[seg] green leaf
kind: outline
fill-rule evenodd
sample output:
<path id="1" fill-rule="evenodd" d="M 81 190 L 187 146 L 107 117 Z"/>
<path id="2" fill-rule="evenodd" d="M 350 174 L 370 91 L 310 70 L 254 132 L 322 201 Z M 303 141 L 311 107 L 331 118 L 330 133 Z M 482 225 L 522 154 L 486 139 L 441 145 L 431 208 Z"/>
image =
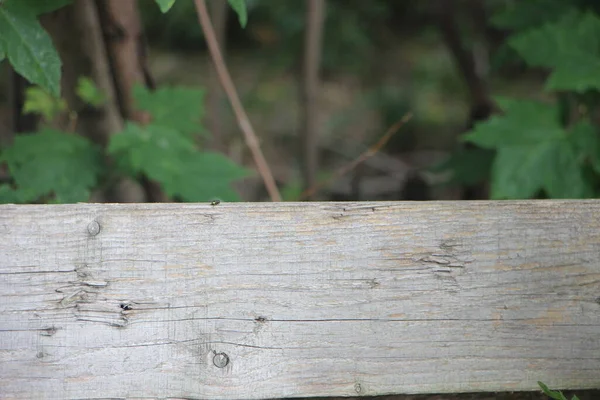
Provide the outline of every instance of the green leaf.
<path id="1" fill-rule="evenodd" d="M 492 168 L 491 195 L 491 199 L 525 199 L 533 197 L 538 191 L 542 189 L 544 183 L 541 173 L 542 169 L 546 166 L 548 155 L 552 153 L 552 144 L 545 143 L 533 149 L 526 147 L 512 147 L 499 149 Z"/>
<path id="2" fill-rule="evenodd" d="M 171 9 L 175 2 L 175 0 L 155 0 L 159 7 L 162 13 L 166 13 Z"/>
<path id="3" fill-rule="evenodd" d="M 546 90 L 571 90 L 581 93 L 589 89 L 600 89 L 600 78 L 597 72 L 600 67 L 600 17 L 592 12 L 581 13 L 573 11 L 564 15 L 558 22 L 547 23 L 539 28 L 526 31 L 511 38 L 508 42 L 530 66 L 552 68 L 552 73 L 546 84 Z"/>
<path id="4" fill-rule="evenodd" d="M 538 381 L 538 384 L 541 388 L 544 394 L 545 394 L 555 400 L 567 400 L 565 396 L 560 391 L 556 391 L 549 389 L 546 385 L 541 382 Z"/>
<path id="5" fill-rule="evenodd" d="M 106 98 L 104 95 L 96 85 L 92 79 L 85 77 L 80 77 L 77 85 L 76 92 L 79 97 L 85 102 L 95 107 L 99 107 L 106 103 Z"/>
<path id="6" fill-rule="evenodd" d="M 15 196 L 23 202 L 30 202 L 45 196 L 54 195 L 56 202 L 71 203 L 84 201 L 88 199 L 91 190 L 96 186 L 99 176 L 103 170 L 102 158 L 100 149 L 86 138 L 73 134 L 69 134 L 53 130 L 43 130 L 35 134 L 17 136 L 12 146 L 3 151 L 2 160 L 6 161 L 11 175 L 15 179 L 16 189 Z"/>
<path id="7" fill-rule="evenodd" d="M 19 1 L 12 0 L 0 7 L 0 47 L 16 71 L 32 83 L 40 85 L 55 96 L 59 96 L 60 90 L 61 61 L 49 36 L 39 23 L 34 11 L 23 7 Z"/>
<path id="8" fill-rule="evenodd" d="M 582 169 L 573 148 L 566 140 L 554 142 L 548 155 L 545 168 L 538 172 L 543 177 L 543 188 L 550 198 L 557 199 L 590 198 L 594 196 L 594 190 L 584 178 Z"/>
<path id="9" fill-rule="evenodd" d="M 172 195 L 177 195 L 181 196 L 183 200 L 192 202 L 207 201 L 216 198 L 226 201 L 239 201 L 239 195 L 231 187 L 232 182 L 250 175 L 249 171 L 235 164 L 230 160 L 221 154 L 217 153 L 205 152 L 198 153 L 184 160 L 183 161 L 188 171 L 185 178 L 171 181 L 164 186 L 165 190 Z"/>
<path id="10" fill-rule="evenodd" d="M 473 131 L 464 136 L 464 139 L 485 148 L 498 150 L 492 169 L 491 197 L 495 199 L 521 199 L 533 197 L 542 189 L 552 198 L 584 198 L 593 196 L 593 190 L 583 175 L 580 157 L 568 134 L 560 125 L 558 119 L 558 108 L 554 105 L 548 105 L 534 101 L 498 98 L 497 102 L 504 111 L 504 115 L 494 117 L 487 121 L 476 125 Z"/>
<path id="11" fill-rule="evenodd" d="M 167 164 L 171 162 L 178 162 L 181 157 L 191 153 L 195 150 L 193 141 L 174 129 L 168 127 L 152 124 L 142 127 L 132 122 L 128 122 L 123 132 L 111 137 L 108 147 L 108 153 L 115 155 L 119 155 L 119 159 L 126 162 L 132 171 L 141 172 L 151 172 L 155 175 L 160 173 L 161 168 L 171 168 Z"/>
<path id="12" fill-rule="evenodd" d="M 565 137 L 565 133 L 558 120 L 558 110 L 556 106 L 528 100 L 520 100 L 504 98 L 497 98 L 496 101 L 504 111 L 505 115 L 495 116 L 484 122 L 477 124 L 473 131 L 463 135 L 462 140 L 471 142 L 481 147 L 491 149 L 509 146 L 524 145 L 534 145 L 546 141 L 558 140 Z"/>
<path id="13" fill-rule="evenodd" d="M 592 195 L 592 190 L 583 178 L 582 171 L 571 146 L 564 139 L 555 141 L 543 142 L 536 145 L 504 147 L 499 149 L 492 168 L 491 198 L 496 199 L 524 199 L 533 197 L 541 190 L 545 190 L 551 198 L 584 198 Z"/>
<path id="14" fill-rule="evenodd" d="M 150 91 L 146 88 L 140 85 L 136 85 L 133 92 L 138 108 L 150 112 L 152 119 L 154 125 L 162 125 L 184 133 L 188 135 L 196 133 L 203 133 L 204 130 L 201 124 L 204 113 L 204 101 L 205 93 L 203 90 L 187 88 L 171 87 L 167 87 L 161 88 L 155 91 Z"/>
<path id="15" fill-rule="evenodd" d="M 245 0 L 228 0 L 229 5 L 233 8 L 233 10 L 237 13 L 240 25 L 243 27 L 245 27 L 247 23 L 247 9 Z"/>
<path id="16" fill-rule="evenodd" d="M 65 100 L 53 96 L 46 91 L 39 87 L 33 86 L 26 89 L 25 94 L 25 100 L 23 108 L 23 113 L 33 113 L 42 115 L 46 121 L 51 121 L 61 113 L 67 109 L 67 105 Z"/>
<path id="17" fill-rule="evenodd" d="M 28 13 L 32 13 L 36 16 L 54 11 L 72 3 L 72 0 L 6 0 L 5 6 L 10 8 L 28 12 Z"/>
<path id="18" fill-rule="evenodd" d="M 232 181 L 239 179 L 248 175 L 248 171 L 238 166 L 220 154 L 206 153 L 201 153 L 197 151 L 192 140 L 187 136 L 171 128 L 151 123 L 143 128 L 133 123 L 128 123 L 123 133 L 112 136 L 107 150 L 120 162 L 119 167 L 127 173 L 134 175 L 142 173 L 161 184 L 166 193 L 171 196 L 179 196 L 185 201 L 208 201 L 215 198 L 219 198 L 226 201 L 238 200 L 238 196 L 230 185 Z"/>
<path id="19" fill-rule="evenodd" d="M 594 57 L 586 61 L 582 59 L 576 60 L 566 60 L 557 68 L 550 75 L 545 85 L 545 89 L 551 91 L 573 91 L 579 93 L 583 93 L 591 89 L 596 89 L 600 88 L 600 61 L 600 57 Z"/>
<path id="20" fill-rule="evenodd" d="M 2 48 L 0 48 L 0 64 L 5 58 L 5 54 Z"/>

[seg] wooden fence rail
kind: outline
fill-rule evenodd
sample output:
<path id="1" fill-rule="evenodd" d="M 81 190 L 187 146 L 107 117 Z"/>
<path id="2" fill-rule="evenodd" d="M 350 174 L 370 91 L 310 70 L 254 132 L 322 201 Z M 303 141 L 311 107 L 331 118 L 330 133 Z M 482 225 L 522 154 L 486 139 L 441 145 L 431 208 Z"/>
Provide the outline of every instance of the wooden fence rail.
<path id="1" fill-rule="evenodd" d="M 0 399 L 172 398 L 243 399 L 291 397 L 538 390 L 537 380 L 562 389 L 600 388 L 600 201 L 510 201 L 502 202 L 251 203 L 94 205 L 0 205 Z"/>

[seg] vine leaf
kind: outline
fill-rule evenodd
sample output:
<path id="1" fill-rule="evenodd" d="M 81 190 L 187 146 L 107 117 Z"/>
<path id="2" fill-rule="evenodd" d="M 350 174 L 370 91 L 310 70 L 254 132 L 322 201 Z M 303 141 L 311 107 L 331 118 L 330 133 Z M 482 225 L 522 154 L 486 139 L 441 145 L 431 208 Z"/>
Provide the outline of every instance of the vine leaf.
<path id="1" fill-rule="evenodd" d="M 204 116 L 203 107 L 205 94 L 204 90 L 180 87 L 173 87 L 165 86 L 152 91 L 141 85 L 136 85 L 133 92 L 137 107 L 141 110 L 149 112 L 152 116 L 152 121 L 154 125 L 160 125 L 172 128 L 187 135 L 198 133 L 204 133 L 204 129 L 201 123 Z"/>
<path id="2" fill-rule="evenodd" d="M 44 8 L 26 7 L 22 0 L 17 1 L 13 0 L 2 4 L 0 8 L 0 56 L 4 55 L 9 60 L 16 72 L 31 82 L 40 86 L 49 91 L 52 95 L 59 96 L 60 92 L 61 61 L 51 39 L 37 20 L 37 14 L 44 11 L 53 9 L 48 7 Z M 53 5 L 64 4 L 60 2 Z M 34 1 L 29 0 L 28 4 Z"/>
<path id="3" fill-rule="evenodd" d="M 118 166 L 124 173 L 134 176 L 143 174 L 160 183 L 162 187 L 169 196 L 177 196 L 186 201 L 199 202 L 218 198 L 228 201 L 239 201 L 239 196 L 230 186 L 231 182 L 249 175 L 249 171 L 242 167 L 238 166 L 221 154 L 206 152 L 199 152 L 191 138 L 172 128 L 158 125 L 152 123 L 143 127 L 130 122 L 122 133 L 112 136 L 107 150 L 118 160 Z"/>
<path id="4" fill-rule="evenodd" d="M 16 188 L 5 187 L 0 190 L 0 196 L 3 200 L 12 198 L 14 202 L 31 202 L 45 196 L 54 196 L 53 202 L 70 203 L 87 201 L 91 190 L 96 186 L 98 179 L 104 168 L 100 149 L 86 138 L 77 135 L 46 129 L 34 134 L 16 136 L 13 145 L 3 151 L 0 161 L 5 161 L 16 184 Z"/>
<path id="5" fill-rule="evenodd" d="M 243 27 L 245 27 L 247 23 L 247 9 L 246 5 L 245 0 L 228 0 L 229 5 L 233 8 L 233 10 L 237 13 L 240 24 Z"/>
<path id="6" fill-rule="evenodd" d="M 552 72 L 546 83 L 546 89 L 551 91 L 560 90 L 570 90 L 581 93 L 591 89 L 600 89 L 600 79 L 597 72 L 600 67 L 600 17 L 590 12 L 583 13 L 577 12 L 566 13 L 558 22 L 549 22 L 539 28 L 528 30 L 511 38 L 509 43 L 530 66 L 551 68 Z"/>
<path id="7" fill-rule="evenodd" d="M 486 149 L 496 149 L 497 153 L 492 166 L 492 175 L 491 196 L 495 199 L 514 199 L 531 198 L 543 189 L 551 198 L 573 198 L 588 197 L 593 194 L 593 189 L 582 175 L 580 157 L 566 130 L 559 125 L 557 107 L 533 101 L 500 98 L 496 100 L 504 111 L 504 115 L 492 117 L 488 121 L 478 124 L 473 130 L 462 138 Z"/>
<path id="8" fill-rule="evenodd" d="M 162 13 L 166 13 L 171 9 L 175 2 L 175 0 L 155 0 L 160 9 Z"/>

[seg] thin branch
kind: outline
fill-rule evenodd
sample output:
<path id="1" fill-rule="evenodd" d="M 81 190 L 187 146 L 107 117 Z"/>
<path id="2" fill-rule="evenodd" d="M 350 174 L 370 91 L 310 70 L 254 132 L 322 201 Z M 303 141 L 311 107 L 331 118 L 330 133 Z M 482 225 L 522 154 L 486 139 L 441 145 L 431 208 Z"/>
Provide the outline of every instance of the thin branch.
<path id="1" fill-rule="evenodd" d="M 331 177 L 313 187 L 308 189 L 301 193 L 298 200 L 302 200 L 314 194 L 318 190 L 331 182 L 334 178 L 342 176 L 348 173 L 369 158 L 376 154 L 402 126 L 406 124 L 412 117 L 412 113 L 407 113 L 402 119 L 393 124 L 377 142 L 352 162 L 339 168 Z"/>
<path id="2" fill-rule="evenodd" d="M 308 189 L 316 185 L 317 181 L 316 177 L 318 169 L 318 126 L 319 108 L 318 104 L 319 82 L 319 76 L 321 59 L 323 32 L 325 17 L 325 0 L 308 0 L 307 4 L 303 70 L 301 94 L 301 100 L 303 111 L 303 126 L 302 133 L 303 137 L 304 187 Z"/>
<path id="3" fill-rule="evenodd" d="M 206 5 L 205 0 L 194 0 L 199 21 L 205 37 L 220 81 L 229 100 L 237 120 L 238 124 L 244 135 L 246 143 L 250 150 L 272 201 L 281 201 L 281 197 L 270 169 L 266 161 L 260 148 L 259 142 L 253 129 L 250 121 L 243 107 L 222 56 L 220 49 L 210 18 Z"/>

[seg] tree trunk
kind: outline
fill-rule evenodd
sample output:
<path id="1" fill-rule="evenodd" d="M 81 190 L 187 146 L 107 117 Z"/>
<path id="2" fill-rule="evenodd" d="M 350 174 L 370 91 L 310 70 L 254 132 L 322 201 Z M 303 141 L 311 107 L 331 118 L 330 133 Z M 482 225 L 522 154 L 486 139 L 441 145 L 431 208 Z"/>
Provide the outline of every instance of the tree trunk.
<path id="1" fill-rule="evenodd" d="M 102 146 L 106 146 L 111 135 L 118 133 L 123 129 L 123 120 L 119 111 L 110 67 L 98 16 L 98 11 L 94 0 L 75 0 L 73 4 L 41 17 L 43 24 L 51 36 L 63 62 L 62 92 L 71 110 L 77 112 L 77 131 Z M 134 181 L 126 179 L 115 183 L 116 190 L 111 186 L 101 193 L 95 194 L 95 201 L 123 202 L 144 202 L 145 198 Z M 90 77 L 108 101 L 100 107 L 89 107 L 76 94 L 77 80 L 83 76 Z"/>
<path id="2" fill-rule="evenodd" d="M 133 89 L 136 84 L 145 85 L 151 89 L 155 86 L 146 63 L 146 46 L 137 1 L 109 0 L 97 0 L 103 30 L 116 86 L 116 93 L 119 106 L 123 118 L 143 124 L 149 122 L 149 115 L 136 109 L 133 94 Z M 150 202 L 166 202 L 171 200 L 161 189 L 160 185 L 144 176 L 141 181 Z"/>

